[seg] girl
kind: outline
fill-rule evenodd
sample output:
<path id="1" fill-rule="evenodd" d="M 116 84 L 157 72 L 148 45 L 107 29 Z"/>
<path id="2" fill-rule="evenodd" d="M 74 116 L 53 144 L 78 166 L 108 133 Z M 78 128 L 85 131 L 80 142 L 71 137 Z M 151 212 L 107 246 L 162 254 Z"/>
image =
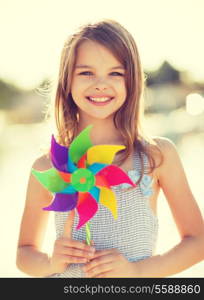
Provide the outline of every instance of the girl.
<path id="1" fill-rule="evenodd" d="M 48 206 L 52 200 L 52 196 L 31 174 L 28 185 L 26 201 L 19 238 L 17 256 L 17 265 L 20 270 L 32 276 L 49 277 L 165 277 L 179 272 L 204 259 L 204 225 L 201 213 L 191 192 L 180 160 L 174 145 L 170 140 L 160 137 L 150 139 L 145 138 L 140 124 L 144 83 L 144 77 L 136 44 L 129 32 L 118 23 L 111 20 L 105 20 L 94 24 L 86 25 L 68 39 L 62 51 L 58 82 L 55 98 L 55 115 L 58 132 L 57 141 L 67 147 L 72 141 L 83 129 L 92 124 L 91 138 L 93 145 L 106 144 L 125 145 L 126 149 L 117 153 L 113 163 L 119 166 L 137 183 L 137 187 L 129 189 L 122 185 L 112 187 L 116 195 L 118 204 L 118 219 L 114 220 L 109 211 L 105 207 L 101 207 L 95 216 L 91 220 L 91 231 L 93 242 L 91 246 L 85 245 L 85 229 L 76 230 L 77 216 L 73 211 L 66 213 L 59 212 L 55 214 L 57 236 L 51 257 L 41 251 L 41 247 L 48 219 L 49 211 L 43 211 L 42 207 Z M 180 243 L 167 252 L 160 255 L 153 255 L 158 232 L 158 222 L 156 214 L 157 200 L 160 188 L 163 190 L 172 212 L 181 238 Z M 33 168 L 43 171 L 52 167 L 47 154 L 34 161 Z"/>

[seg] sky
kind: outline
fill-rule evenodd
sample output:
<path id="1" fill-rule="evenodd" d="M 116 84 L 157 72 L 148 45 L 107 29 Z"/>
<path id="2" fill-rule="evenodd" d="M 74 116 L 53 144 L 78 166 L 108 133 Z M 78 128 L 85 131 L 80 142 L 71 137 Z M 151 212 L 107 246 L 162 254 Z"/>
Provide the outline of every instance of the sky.
<path id="1" fill-rule="evenodd" d="M 59 65 L 60 53 L 66 38 L 79 26 L 87 22 L 105 18 L 115 19 L 128 29 L 135 39 L 138 46 L 142 62 L 144 68 L 151 71 L 159 67 L 164 60 L 168 60 L 174 67 L 188 71 L 193 80 L 204 81 L 204 41 L 203 37 L 204 21 L 203 15 L 204 9 L 204 0 L 82 0 L 0 0 L 0 78 L 10 81 L 23 88 L 32 88 L 39 84 L 46 77 L 52 77 L 57 74 Z"/>

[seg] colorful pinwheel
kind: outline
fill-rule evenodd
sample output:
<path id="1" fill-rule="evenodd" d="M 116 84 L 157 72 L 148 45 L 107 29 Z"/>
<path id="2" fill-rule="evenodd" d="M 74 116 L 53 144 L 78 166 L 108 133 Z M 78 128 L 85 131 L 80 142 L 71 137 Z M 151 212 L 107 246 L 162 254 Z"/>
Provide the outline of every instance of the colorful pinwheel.
<path id="1" fill-rule="evenodd" d="M 115 165 L 111 165 L 116 152 L 125 148 L 125 146 L 115 145 L 92 145 L 89 135 L 92 125 L 88 125 L 72 142 L 69 148 L 59 145 L 53 135 L 51 142 L 50 156 L 53 167 L 43 172 L 32 169 L 32 173 L 43 186 L 54 194 L 54 198 L 50 206 L 42 208 L 45 210 L 66 212 L 76 208 L 79 216 L 79 222 L 76 229 L 80 229 L 86 223 L 87 244 L 90 244 L 90 225 L 88 222 L 97 212 L 99 202 L 109 209 L 116 220 L 117 216 L 117 203 L 115 195 L 110 187 L 124 183 L 136 186 L 124 171 Z"/>

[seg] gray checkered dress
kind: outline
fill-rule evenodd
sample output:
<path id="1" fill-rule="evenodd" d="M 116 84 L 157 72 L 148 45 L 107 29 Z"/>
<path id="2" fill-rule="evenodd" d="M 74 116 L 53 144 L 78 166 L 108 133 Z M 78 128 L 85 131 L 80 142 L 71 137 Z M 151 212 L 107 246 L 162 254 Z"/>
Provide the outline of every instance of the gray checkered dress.
<path id="1" fill-rule="evenodd" d="M 152 256 L 154 251 L 158 233 L 158 220 L 152 211 L 149 205 L 149 197 L 152 193 L 152 177 L 148 175 L 144 174 L 142 179 L 139 185 L 131 190 L 127 190 L 131 186 L 128 184 L 122 184 L 112 187 L 117 199 L 118 211 L 118 216 L 117 220 L 114 219 L 111 213 L 106 207 L 99 204 L 99 208 L 95 216 L 90 220 L 91 230 L 91 238 L 94 242 L 94 245 L 97 250 L 116 248 L 131 262 L 141 260 Z M 81 268 L 82 264 L 71 264 L 63 273 L 50 275 L 50 277 L 77 278 L 85 277 L 85 275 Z M 57 238 L 62 237 L 65 222 L 69 212 L 55 212 L 55 221 Z M 141 168 L 139 157 L 135 150 L 133 158 L 135 169 L 128 171 L 128 176 L 135 182 L 138 180 Z M 86 240 L 85 226 L 78 230 L 75 229 L 78 223 L 78 217 L 76 213 L 75 217 L 73 233 L 73 239 L 82 241 Z M 146 170 L 148 166 L 147 157 L 144 154 L 144 166 Z"/>

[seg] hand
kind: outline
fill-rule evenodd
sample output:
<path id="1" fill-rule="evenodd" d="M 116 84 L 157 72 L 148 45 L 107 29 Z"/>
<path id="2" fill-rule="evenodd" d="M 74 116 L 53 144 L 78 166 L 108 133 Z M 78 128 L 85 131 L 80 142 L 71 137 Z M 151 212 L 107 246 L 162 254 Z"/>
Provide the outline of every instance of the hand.
<path id="1" fill-rule="evenodd" d="M 130 262 L 116 249 L 106 249 L 108 250 L 104 250 L 96 251 L 93 257 L 90 262 L 89 262 L 82 268 L 85 273 L 87 277 L 96 278 L 114 278 L 127 277 L 131 278 L 133 277 L 137 277 L 136 273 L 135 264 Z"/>
<path id="2" fill-rule="evenodd" d="M 93 256 L 95 249 L 92 247 L 85 244 L 85 242 L 82 242 L 75 240 L 72 239 L 72 229 L 74 221 L 74 217 L 75 213 L 73 209 L 69 215 L 67 219 L 65 224 L 63 236 L 55 241 L 54 247 L 52 255 L 50 259 L 50 270 L 51 274 L 57 273 L 61 273 L 65 271 L 69 264 L 73 264 L 74 263 L 78 264 L 83 263 L 87 263 Z"/>

